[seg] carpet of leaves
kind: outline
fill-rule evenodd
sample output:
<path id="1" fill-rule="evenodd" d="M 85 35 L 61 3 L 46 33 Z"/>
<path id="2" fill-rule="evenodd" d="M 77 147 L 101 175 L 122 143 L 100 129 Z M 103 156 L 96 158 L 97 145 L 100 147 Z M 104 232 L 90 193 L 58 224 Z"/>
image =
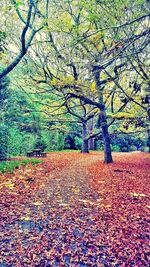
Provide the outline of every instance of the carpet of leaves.
<path id="1" fill-rule="evenodd" d="M 12 174 L 4 174 L 0 175 L 0 230 L 1 234 L 0 239 L 0 267 L 58 267 L 109 267 L 113 266 L 118 267 L 129 266 L 140 267 L 149 266 L 150 259 L 149 248 L 149 224 L 150 220 L 149 216 L 150 204 L 150 176 L 148 171 L 150 166 L 150 161 L 148 154 L 139 152 L 127 153 L 114 153 L 114 163 L 107 165 L 103 164 L 103 155 L 99 152 L 93 152 L 89 154 L 73 153 L 63 153 L 50 153 L 43 163 L 35 166 L 29 165 L 25 167 L 21 167 Z"/>

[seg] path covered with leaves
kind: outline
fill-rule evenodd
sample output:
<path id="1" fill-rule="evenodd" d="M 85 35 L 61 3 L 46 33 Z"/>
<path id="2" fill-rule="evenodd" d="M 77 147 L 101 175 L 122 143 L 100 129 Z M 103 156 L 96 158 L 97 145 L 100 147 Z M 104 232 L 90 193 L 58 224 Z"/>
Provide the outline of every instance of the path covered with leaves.
<path id="1" fill-rule="evenodd" d="M 74 267 L 88 267 L 128 266 L 140 267 L 148 266 L 149 236 L 149 226 L 148 222 L 150 207 L 150 175 L 147 173 L 150 166 L 150 160 L 148 154 L 139 152 L 127 153 L 114 153 L 114 164 L 103 165 L 103 154 L 99 152 L 94 152 L 89 154 L 73 153 L 50 153 L 43 163 L 35 166 L 29 165 L 26 167 L 21 167 L 12 174 L 4 174 L 0 175 L 0 192 L 1 204 L 0 208 L 1 218 L 0 224 L 1 232 L 1 237 L 0 248 L 1 252 L 0 261 L 0 267 L 21 267 L 28 266 L 35 267 L 54 266 L 63 267 L 67 266 Z"/>

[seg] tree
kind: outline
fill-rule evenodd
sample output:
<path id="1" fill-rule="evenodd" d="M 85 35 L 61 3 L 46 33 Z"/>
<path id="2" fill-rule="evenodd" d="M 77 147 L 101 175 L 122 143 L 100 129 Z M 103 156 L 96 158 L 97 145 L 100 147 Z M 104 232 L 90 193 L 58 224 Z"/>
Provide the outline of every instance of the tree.
<path id="1" fill-rule="evenodd" d="M 77 118 L 75 123 L 82 119 L 84 131 L 83 137 L 87 148 L 88 141 L 102 132 L 104 145 L 105 159 L 106 163 L 112 162 L 109 128 L 117 119 L 118 113 L 128 110 L 129 104 L 132 100 L 135 104 L 139 102 L 136 98 L 137 94 L 132 90 L 128 91 L 122 84 L 123 74 L 125 77 L 129 59 L 135 57 L 144 51 L 148 45 L 148 39 L 149 29 L 147 26 L 147 21 L 149 16 L 144 0 L 138 1 L 133 5 L 131 0 L 125 1 L 97 1 L 93 0 L 87 1 L 82 0 L 80 1 L 58 1 L 56 2 L 46 1 L 44 8 L 39 1 L 29 1 L 29 5 L 25 3 L 25 13 L 28 13 L 29 19 L 23 15 L 20 2 L 13 1 L 14 12 L 24 24 L 21 36 L 21 46 L 20 51 L 26 50 L 26 58 L 23 52 L 22 62 L 26 64 L 26 73 L 23 78 L 29 83 L 37 98 L 35 106 L 37 111 L 35 117 L 43 120 L 44 127 L 48 126 L 48 122 L 59 129 L 65 127 L 61 124 L 67 122 L 73 115 Z M 92 133 L 88 133 L 87 110 L 83 120 L 82 111 L 89 106 L 93 110 L 98 110 L 99 116 L 99 129 L 95 129 Z M 42 28 L 42 32 L 38 31 L 36 36 L 34 36 L 35 43 L 31 42 L 27 50 L 25 49 L 28 42 L 26 39 L 32 34 L 33 30 Z M 44 97 L 45 107 L 44 113 L 40 108 L 40 104 L 38 104 Z M 122 103 L 120 98 L 120 92 L 128 99 Z M 69 103 L 81 103 L 78 110 Z M 45 119 L 40 115 L 45 113 L 50 117 Z M 43 126 L 39 122 L 39 128 Z M 39 92 L 40 101 L 37 96 Z M 57 115 L 57 122 L 54 121 Z M 39 89 L 35 93 L 35 88 Z M 63 119 L 59 113 L 62 113 Z M 69 111 L 70 117 L 67 116 Z M 47 96 L 49 93 L 49 100 Z"/>
<path id="2" fill-rule="evenodd" d="M 20 39 L 18 36 L 18 42 L 20 42 L 20 44 L 19 51 L 17 51 L 17 55 L 11 60 L 13 61 L 6 66 L 0 73 L 0 79 L 6 75 L 10 72 L 18 65 L 29 49 L 35 36 L 38 32 L 42 30 L 45 25 L 45 21 L 47 17 L 48 8 L 49 0 L 45 0 L 45 14 L 41 14 L 43 13 L 39 10 L 39 1 L 31 0 L 27 1 L 26 0 L 24 4 L 23 1 L 12 0 L 12 2 L 8 0 L 9 4 L 8 6 L 8 3 L 4 1 L 3 11 L 4 10 L 13 10 L 13 14 L 14 12 L 17 14 L 18 18 L 17 22 L 18 26 L 18 29 L 21 30 L 21 34 Z M 20 24 L 21 22 L 24 26 L 24 27 L 20 29 Z M 4 30 L 2 35 L 6 37 L 6 34 Z M 24 9 L 19 8 L 23 5 Z M 42 23 L 40 20 L 42 17 Z M 12 45 L 12 50 L 13 48 L 13 43 Z"/>
<path id="3" fill-rule="evenodd" d="M 92 139 L 93 135 L 94 134 L 90 135 L 88 127 L 90 124 L 91 119 L 92 119 L 96 116 L 98 116 L 98 109 L 94 107 L 90 107 L 89 105 L 85 105 L 80 99 L 79 104 L 78 102 L 72 103 L 75 105 L 71 106 L 70 105 L 70 101 L 71 99 L 69 97 L 69 104 L 66 100 L 65 105 L 65 106 L 67 110 L 70 114 L 78 119 L 78 123 L 82 125 L 82 153 L 89 153 L 89 140 Z M 81 110 L 81 112 L 78 111 Z"/>
<path id="4" fill-rule="evenodd" d="M 124 71 L 124 75 L 125 79 L 124 83 L 118 85 L 120 92 L 120 100 L 127 103 L 126 107 L 126 111 L 125 118 L 128 119 L 128 123 L 127 127 L 128 133 L 134 132 L 147 131 L 148 138 L 147 143 L 150 152 L 150 132 L 149 128 L 150 114 L 149 103 L 150 105 L 149 92 L 149 75 L 148 62 L 145 60 L 148 56 L 149 47 L 146 47 L 142 53 L 137 53 L 137 48 L 134 43 L 132 47 L 132 53 L 134 50 L 134 56 L 128 57 L 127 70 Z M 129 125 L 130 126 L 134 127 L 134 129 L 130 129 Z M 147 37 L 145 41 L 147 44 Z"/>

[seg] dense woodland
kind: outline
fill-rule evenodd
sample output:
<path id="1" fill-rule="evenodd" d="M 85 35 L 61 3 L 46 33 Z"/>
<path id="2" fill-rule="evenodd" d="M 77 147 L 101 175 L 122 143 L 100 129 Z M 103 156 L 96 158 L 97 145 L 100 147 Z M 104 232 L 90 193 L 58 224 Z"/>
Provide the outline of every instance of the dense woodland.
<path id="1" fill-rule="evenodd" d="M 41 1 L 35 0 L 24 1 L 20 0 L 2 0 L 0 11 L 1 24 L 0 33 L 0 58 L 1 62 L 0 71 L 0 158 L 5 159 L 11 156 L 24 155 L 31 149 L 41 147 L 43 151 L 68 150 L 80 150 L 86 154 L 90 150 L 104 150 L 104 159 L 106 163 L 112 162 L 111 151 L 150 151 L 150 128 L 149 67 L 150 60 L 149 55 L 149 12 L 150 2 L 145 0 L 116 0 L 112 1 L 108 0 L 82 0 L 78 1 L 72 0 L 57 1 L 45 0 Z"/>

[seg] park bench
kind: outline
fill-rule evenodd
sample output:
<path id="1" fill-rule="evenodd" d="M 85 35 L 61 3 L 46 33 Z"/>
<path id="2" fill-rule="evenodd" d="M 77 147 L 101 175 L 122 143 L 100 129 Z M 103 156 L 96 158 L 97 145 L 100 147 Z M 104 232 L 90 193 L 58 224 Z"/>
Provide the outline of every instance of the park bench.
<path id="1" fill-rule="evenodd" d="M 47 153 L 46 152 L 42 152 L 41 149 L 33 149 L 33 151 L 27 152 L 27 157 L 46 157 L 47 155 Z"/>

